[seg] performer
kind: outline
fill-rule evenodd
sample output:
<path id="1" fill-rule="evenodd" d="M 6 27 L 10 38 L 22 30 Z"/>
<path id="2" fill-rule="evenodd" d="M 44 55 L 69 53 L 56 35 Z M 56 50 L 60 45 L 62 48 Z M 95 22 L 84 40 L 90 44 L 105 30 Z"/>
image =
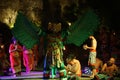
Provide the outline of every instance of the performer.
<path id="1" fill-rule="evenodd" d="M 63 51 L 62 51 L 64 47 L 63 46 L 62 42 L 62 38 L 60 34 L 61 27 L 61 23 L 49 23 L 48 26 L 49 31 L 51 31 L 47 34 L 47 38 L 46 42 L 47 40 L 46 47 L 46 52 L 44 64 L 44 76 L 43 74 L 44 78 L 49 78 L 50 76 L 50 71 L 51 73 L 51 77 L 54 78 L 55 78 L 57 70 L 58 71 L 59 71 L 60 78 L 61 77 L 66 77 L 66 72 L 65 67 L 63 61 Z"/>
<path id="2" fill-rule="evenodd" d="M 32 49 L 27 49 L 24 45 L 23 48 L 23 63 L 26 68 L 26 73 L 30 73 L 30 72 L 34 67 L 34 55 Z"/>
<path id="3" fill-rule="evenodd" d="M 111 57 L 109 61 L 103 65 L 101 72 L 105 73 L 110 76 L 113 77 L 114 75 L 118 70 L 118 68 L 116 64 L 115 63 L 115 58 Z"/>
<path id="4" fill-rule="evenodd" d="M 103 61 L 101 59 L 97 57 L 96 60 L 95 66 L 97 74 L 100 73 L 103 66 Z"/>
<path id="5" fill-rule="evenodd" d="M 13 43 L 10 44 L 9 48 L 10 58 L 10 62 L 13 75 L 13 76 L 17 76 L 21 74 L 21 62 L 22 50 L 22 46 L 18 44 L 18 41 L 14 38 L 12 39 Z"/>
<path id="6" fill-rule="evenodd" d="M 95 67 L 96 59 L 97 52 L 96 51 L 97 46 L 97 42 L 94 36 L 93 37 L 92 35 L 88 37 L 91 39 L 91 47 L 87 47 L 89 46 L 87 44 L 83 45 L 83 47 L 85 50 L 89 49 L 89 57 L 88 64 L 92 69 L 92 73 L 93 73 L 90 77 L 94 78 L 95 74 L 96 76 L 96 71 Z"/>
<path id="7" fill-rule="evenodd" d="M 105 80 L 115 80 L 112 78 L 116 77 L 116 75 L 118 72 L 118 67 L 115 63 L 115 58 L 111 57 L 109 61 L 105 63 L 104 64 L 102 68 L 101 73 L 96 76 L 97 80 L 102 80 L 100 79 Z"/>
<path id="8" fill-rule="evenodd" d="M 79 60 L 77 60 L 75 56 L 73 55 L 75 54 L 69 54 L 66 60 L 67 64 L 66 68 L 67 72 L 67 73 L 69 76 L 68 80 L 69 78 L 70 80 L 74 78 L 75 78 L 75 80 L 77 79 L 78 80 L 79 80 L 79 76 L 80 77 L 82 73 L 81 72 L 81 65 Z"/>

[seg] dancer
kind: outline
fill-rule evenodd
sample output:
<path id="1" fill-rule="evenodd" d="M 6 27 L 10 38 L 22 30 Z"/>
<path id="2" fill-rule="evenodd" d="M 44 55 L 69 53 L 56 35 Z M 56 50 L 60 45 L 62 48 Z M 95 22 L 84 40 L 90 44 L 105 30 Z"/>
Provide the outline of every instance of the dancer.
<path id="1" fill-rule="evenodd" d="M 47 34 L 46 41 L 47 41 L 46 44 L 46 53 L 44 63 L 44 76 L 43 74 L 44 78 L 49 78 L 50 76 L 50 71 L 51 73 L 51 77 L 53 78 L 57 77 L 56 76 L 57 71 L 58 71 L 61 78 L 67 77 L 66 76 L 66 71 L 63 61 L 63 50 L 62 52 L 63 48 L 62 39 L 60 32 L 61 28 L 61 23 L 51 23 L 51 21 L 48 25 L 49 33 Z"/>
<path id="2" fill-rule="evenodd" d="M 83 45 L 83 47 L 85 50 L 89 49 L 89 57 L 88 64 L 92 69 L 92 75 L 90 77 L 94 78 L 95 74 L 96 76 L 96 71 L 95 67 L 96 59 L 97 52 L 96 51 L 97 46 L 97 42 L 94 36 L 90 35 L 89 37 L 91 40 L 91 46 L 89 48 L 87 44 Z"/>
<path id="3" fill-rule="evenodd" d="M 12 38 L 12 42 L 9 47 L 10 58 L 10 62 L 13 75 L 14 76 L 22 75 L 21 74 L 21 61 L 22 51 L 22 47 L 15 38 Z"/>
<path id="4" fill-rule="evenodd" d="M 30 73 L 30 72 L 34 67 L 34 55 L 32 49 L 27 49 L 24 45 L 23 48 L 23 63 L 26 68 L 26 73 Z"/>

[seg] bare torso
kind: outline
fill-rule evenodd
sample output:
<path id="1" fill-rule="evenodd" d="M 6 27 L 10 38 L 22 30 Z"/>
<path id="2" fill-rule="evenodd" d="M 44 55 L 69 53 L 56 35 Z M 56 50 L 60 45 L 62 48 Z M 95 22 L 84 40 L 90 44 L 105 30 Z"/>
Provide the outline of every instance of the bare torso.
<path id="1" fill-rule="evenodd" d="M 117 70 L 117 66 L 114 64 L 110 66 L 107 66 L 106 62 L 103 66 L 102 71 L 103 72 L 107 74 L 108 75 L 113 76 L 114 74 Z"/>

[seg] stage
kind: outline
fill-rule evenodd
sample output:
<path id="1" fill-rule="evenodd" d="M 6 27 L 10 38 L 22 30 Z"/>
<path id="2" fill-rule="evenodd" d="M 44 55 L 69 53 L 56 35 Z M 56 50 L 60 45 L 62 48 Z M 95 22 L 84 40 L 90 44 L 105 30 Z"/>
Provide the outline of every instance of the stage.
<path id="1" fill-rule="evenodd" d="M 29 73 L 23 72 L 22 71 L 21 76 L 19 76 L 15 77 L 10 75 L 6 76 L 0 76 L 0 80 L 66 80 L 68 79 L 61 79 L 57 77 L 60 75 L 55 75 L 57 76 L 53 79 L 52 78 L 48 79 L 43 79 L 43 72 L 41 71 L 42 72 L 38 71 L 32 71 Z M 91 78 L 87 77 L 80 77 L 80 80 L 91 80 Z"/>

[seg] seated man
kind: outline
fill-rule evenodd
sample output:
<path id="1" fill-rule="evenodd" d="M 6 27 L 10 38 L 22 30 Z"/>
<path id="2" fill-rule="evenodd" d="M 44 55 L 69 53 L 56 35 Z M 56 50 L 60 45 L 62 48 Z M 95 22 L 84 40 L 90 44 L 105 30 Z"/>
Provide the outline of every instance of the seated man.
<path id="1" fill-rule="evenodd" d="M 106 63 L 104 64 L 101 71 L 109 76 L 112 76 L 110 77 L 114 76 L 114 75 L 118 70 L 117 66 L 115 64 L 115 58 L 111 57 L 113 58 L 109 58 L 111 59 Z"/>
<path id="2" fill-rule="evenodd" d="M 81 65 L 79 60 L 77 60 L 73 54 L 69 54 L 66 60 L 67 62 L 66 70 L 67 70 L 68 75 L 70 75 L 72 80 L 73 77 L 76 78 L 74 77 L 79 78 L 80 75 L 81 77 Z"/>
<path id="3" fill-rule="evenodd" d="M 95 67 L 96 69 L 96 73 L 102 72 L 101 71 L 101 70 L 103 66 L 103 61 L 101 59 L 97 58 L 96 59 Z"/>
<path id="4" fill-rule="evenodd" d="M 115 58 L 111 57 L 109 61 L 103 65 L 101 72 L 103 74 L 99 74 L 97 75 L 99 79 L 104 79 L 102 78 L 106 79 L 113 78 L 115 74 L 118 70 L 118 68 L 116 64 L 115 63 Z"/>

